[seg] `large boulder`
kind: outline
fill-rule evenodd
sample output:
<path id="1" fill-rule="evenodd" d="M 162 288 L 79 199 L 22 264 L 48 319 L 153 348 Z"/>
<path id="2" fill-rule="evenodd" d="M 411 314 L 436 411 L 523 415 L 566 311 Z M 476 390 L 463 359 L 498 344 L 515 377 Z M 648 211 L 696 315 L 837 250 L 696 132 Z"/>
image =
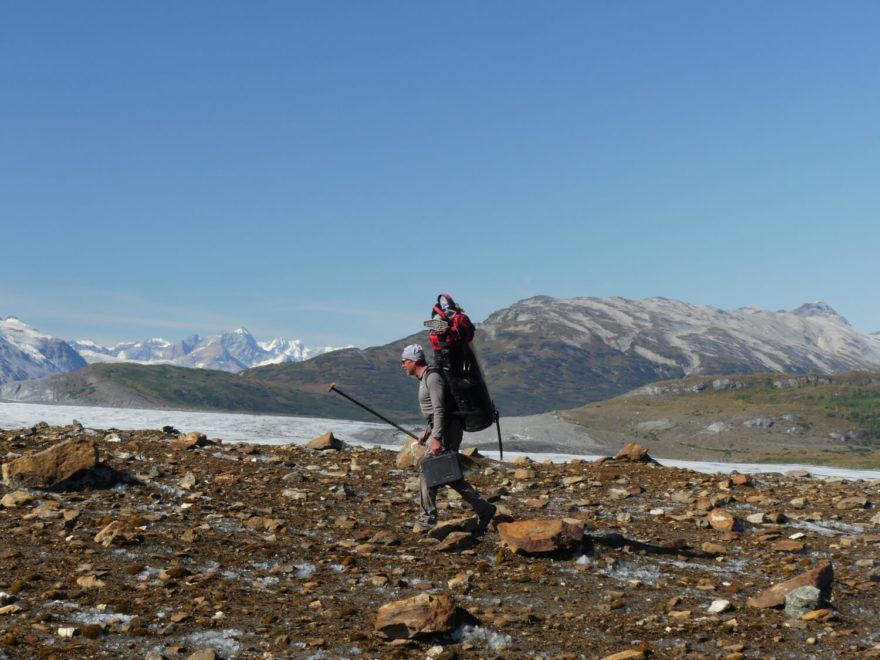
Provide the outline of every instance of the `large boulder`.
<path id="1" fill-rule="evenodd" d="M 548 553 L 570 548 L 580 543 L 583 538 L 583 525 L 578 521 L 567 519 L 532 519 L 528 520 L 498 523 L 497 530 L 502 540 L 513 552 L 538 553 Z"/>
<path id="2" fill-rule="evenodd" d="M 779 584 L 774 585 L 757 595 L 748 599 L 747 603 L 748 607 L 763 608 L 778 607 L 784 605 L 788 594 L 798 588 L 804 586 L 813 586 L 825 595 L 830 591 L 834 576 L 832 564 L 826 563 Z"/>
<path id="3" fill-rule="evenodd" d="M 93 440 L 84 436 L 62 442 L 38 453 L 24 456 L 2 465 L 2 474 L 3 482 L 8 485 L 33 488 L 49 488 L 73 476 L 93 468 L 98 463 L 98 453 Z"/>
<path id="4" fill-rule="evenodd" d="M 420 445 L 415 439 L 409 439 L 398 452 L 396 459 L 396 466 L 402 469 L 412 467 L 417 467 L 420 463 L 425 454 L 426 449 L 424 445 Z"/>
<path id="5" fill-rule="evenodd" d="M 198 447 L 202 447 L 215 444 L 207 438 L 206 435 L 198 432 L 191 432 L 179 437 L 178 437 L 170 443 L 170 448 L 175 451 L 184 451 Z"/>
<path id="6" fill-rule="evenodd" d="M 446 594 L 435 594 L 423 593 L 411 598 L 391 602 L 380 607 L 373 627 L 377 633 L 389 639 L 413 639 L 418 637 L 446 633 L 454 630 L 456 617 L 456 607 L 452 597 Z"/>
<path id="7" fill-rule="evenodd" d="M 311 440 L 306 444 L 306 448 L 318 450 L 332 450 L 337 451 L 344 448 L 344 443 L 337 439 L 332 432 L 328 432 Z"/>
<path id="8" fill-rule="evenodd" d="M 618 460 L 626 460 L 636 462 L 650 462 L 653 460 L 648 454 L 648 449 L 640 444 L 634 443 L 629 443 L 622 447 L 615 457 Z"/>

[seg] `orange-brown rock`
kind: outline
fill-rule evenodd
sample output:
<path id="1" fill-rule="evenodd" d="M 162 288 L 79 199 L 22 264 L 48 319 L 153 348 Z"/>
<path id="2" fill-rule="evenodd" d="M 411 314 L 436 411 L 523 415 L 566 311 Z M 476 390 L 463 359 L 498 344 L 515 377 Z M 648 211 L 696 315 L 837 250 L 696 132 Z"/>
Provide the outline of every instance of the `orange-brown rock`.
<path id="1" fill-rule="evenodd" d="M 213 444 L 204 434 L 196 432 L 190 432 L 172 441 L 170 444 L 171 449 L 178 451 L 184 451 L 198 446 L 199 447 Z"/>
<path id="2" fill-rule="evenodd" d="M 723 509 L 716 508 L 710 511 L 706 517 L 707 522 L 716 530 L 726 532 L 732 531 L 736 522 L 734 516 L 729 512 Z"/>
<path id="3" fill-rule="evenodd" d="M 127 521 L 116 520 L 107 525 L 94 537 L 94 541 L 101 544 L 106 547 L 114 544 L 119 545 L 136 542 L 138 539 L 138 534 L 134 527 Z"/>
<path id="4" fill-rule="evenodd" d="M 86 437 L 79 437 L 58 444 L 38 453 L 23 456 L 8 463 L 3 464 L 2 469 L 3 482 L 8 485 L 15 485 L 34 488 L 48 488 L 77 474 L 93 468 L 98 463 L 98 453 L 93 440 Z"/>
<path id="5" fill-rule="evenodd" d="M 336 438 L 335 437 L 332 432 L 328 432 L 309 441 L 306 445 L 306 448 L 318 450 L 339 450 L 343 448 L 343 443 Z"/>
<path id="6" fill-rule="evenodd" d="M 813 586 L 824 592 L 830 590 L 834 577 L 832 564 L 828 563 L 822 565 L 779 584 L 774 585 L 757 595 L 748 599 L 747 603 L 748 607 L 763 608 L 777 607 L 785 604 L 785 597 L 790 591 L 803 586 Z"/>
<path id="7" fill-rule="evenodd" d="M 518 521 L 499 523 L 497 529 L 502 541 L 514 552 L 522 551 L 528 553 L 547 553 L 571 547 L 581 541 L 583 537 L 583 525 L 578 521 L 567 519 L 535 519 Z"/>
<path id="8" fill-rule="evenodd" d="M 636 443 L 628 443 L 619 451 L 614 459 L 634 461 L 645 461 L 650 460 L 648 454 L 648 449 L 645 447 Z"/>
<path id="9" fill-rule="evenodd" d="M 772 544 L 771 549 L 775 551 L 790 552 L 801 552 L 805 547 L 805 543 L 801 541 L 797 540 L 785 539 Z"/>
<path id="10" fill-rule="evenodd" d="M 390 602 L 380 607 L 374 625 L 374 631 L 389 639 L 412 639 L 422 636 L 440 634 L 451 631 L 454 627 L 456 616 L 456 607 L 452 597 L 447 594 L 433 594 L 423 593 L 408 599 Z"/>

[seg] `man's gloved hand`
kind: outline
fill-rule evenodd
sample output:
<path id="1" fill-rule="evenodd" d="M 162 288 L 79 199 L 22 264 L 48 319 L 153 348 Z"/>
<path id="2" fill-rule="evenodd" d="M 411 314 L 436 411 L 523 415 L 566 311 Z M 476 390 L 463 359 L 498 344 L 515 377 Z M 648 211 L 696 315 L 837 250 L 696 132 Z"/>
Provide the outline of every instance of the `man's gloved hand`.
<path id="1" fill-rule="evenodd" d="M 442 452 L 442 444 L 441 440 L 435 437 L 431 439 L 430 447 L 428 451 L 431 455 L 436 455 Z"/>

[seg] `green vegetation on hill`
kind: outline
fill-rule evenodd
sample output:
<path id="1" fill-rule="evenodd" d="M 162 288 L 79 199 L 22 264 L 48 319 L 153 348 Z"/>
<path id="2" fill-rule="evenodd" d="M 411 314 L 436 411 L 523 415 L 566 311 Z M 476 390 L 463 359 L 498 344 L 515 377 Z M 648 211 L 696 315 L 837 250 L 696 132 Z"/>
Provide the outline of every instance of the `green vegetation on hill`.
<path id="1" fill-rule="evenodd" d="M 336 396 L 325 393 L 306 391 L 249 381 L 236 374 L 219 371 L 186 368 L 167 365 L 97 364 L 65 376 L 65 394 L 71 399 L 84 402 L 103 403 L 107 399 L 101 393 L 112 390 L 116 399 L 133 405 L 188 409 L 330 417 L 346 417 L 350 419 L 367 419 L 367 415 L 342 404 Z"/>
<path id="2" fill-rule="evenodd" d="M 880 373 L 853 372 L 829 375 L 797 375 L 763 374 L 690 377 L 686 379 L 659 382 L 615 398 L 566 411 L 564 417 L 583 426 L 592 434 L 619 442 L 640 441 L 657 455 L 672 458 L 692 458 L 696 456 L 731 461 L 833 464 L 852 468 L 872 468 L 880 466 Z"/>

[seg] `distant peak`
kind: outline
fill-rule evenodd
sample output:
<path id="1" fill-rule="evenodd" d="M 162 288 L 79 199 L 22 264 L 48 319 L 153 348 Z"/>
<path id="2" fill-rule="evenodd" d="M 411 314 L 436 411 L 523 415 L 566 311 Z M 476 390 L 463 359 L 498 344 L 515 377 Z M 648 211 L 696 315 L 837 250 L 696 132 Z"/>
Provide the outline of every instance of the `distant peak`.
<path id="1" fill-rule="evenodd" d="M 812 302 L 805 303 L 792 311 L 793 314 L 803 317 L 808 317 L 821 316 L 842 318 L 837 312 L 826 303 L 821 301 L 814 301 Z"/>
<path id="2" fill-rule="evenodd" d="M 249 331 L 245 328 L 241 327 L 234 330 L 233 333 L 234 334 L 246 336 L 250 336 L 250 335 Z"/>

